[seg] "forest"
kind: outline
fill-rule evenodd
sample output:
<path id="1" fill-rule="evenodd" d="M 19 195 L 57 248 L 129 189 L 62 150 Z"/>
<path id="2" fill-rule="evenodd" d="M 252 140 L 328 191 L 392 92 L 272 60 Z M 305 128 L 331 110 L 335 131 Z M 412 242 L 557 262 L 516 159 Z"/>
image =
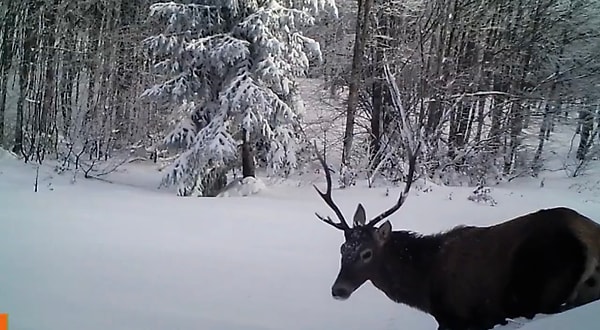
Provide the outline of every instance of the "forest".
<path id="1" fill-rule="evenodd" d="M 394 182 L 403 180 L 408 150 L 419 151 L 418 174 L 440 184 L 479 186 L 523 176 L 535 176 L 547 169 L 545 145 L 559 124 L 572 128 L 572 154 L 566 155 L 562 169 L 569 176 L 578 176 L 600 156 L 600 0 L 356 0 L 206 0 L 165 2 L 145 0 L 7 0 L 0 2 L 0 146 L 19 156 L 26 163 L 55 162 L 57 173 L 80 171 L 87 177 L 99 177 L 135 159 L 165 163 L 162 186 L 174 186 L 180 196 L 214 196 L 236 178 L 261 175 L 288 176 L 303 170 L 314 159 L 315 148 L 341 157 L 327 160 L 339 174 L 340 186 L 352 185 L 356 178 L 380 178 Z M 299 78 L 312 83 L 340 104 L 330 116 L 340 123 L 341 137 L 329 136 L 326 130 L 315 136 L 306 132 L 306 122 L 312 110 L 299 94 Z"/>

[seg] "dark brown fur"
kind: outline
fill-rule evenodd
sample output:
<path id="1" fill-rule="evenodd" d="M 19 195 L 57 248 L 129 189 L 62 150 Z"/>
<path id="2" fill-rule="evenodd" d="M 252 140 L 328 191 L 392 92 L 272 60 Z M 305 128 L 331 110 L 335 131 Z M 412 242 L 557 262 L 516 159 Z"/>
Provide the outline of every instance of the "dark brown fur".
<path id="1" fill-rule="evenodd" d="M 549 314 L 556 313 L 600 299 L 600 225 L 571 209 L 561 207 L 537 211 L 488 227 L 461 226 L 444 233 L 426 236 L 406 231 L 392 231 L 390 221 L 385 221 L 380 227 L 375 226 L 398 210 L 405 201 L 412 183 L 420 143 L 414 151 L 407 147 L 409 168 L 405 187 L 394 206 L 367 222 L 363 206 L 359 203 L 351 228 L 331 197 L 332 181 L 328 168 L 322 157 L 317 153 L 326 175 L 327 189 L 324 193 L 315 187 L 325 202 L 335 213 L 339 221 L 316 214 L 322 221 L 344 232 L 345 241 L 341 248 L 341 268 L 332 288 L 332 296 L 337 299 L 348 299 L 355 290 L 368 280 L 394 301 L 414 307 L 433 316 L 438 323 L 440 330 L 485 330 L 506 322 L 508 318 L 532 317 L 539 313 Z"/>
<path id="2" fill-rule="evenodd" d="M 381 235 L 377 235 L 379 228 L 356 226 L 350 230 L 345 243 L 354 246 L 359 253 L 366 248 L 372 250 L 374 255 L 367 266 L 357 259 L 342 262 L 342 268 L 334 286 L 349 292 L 337 291 L 345 299 L 365 281 L 369 280 L 392 300 L 409 305 L 432 315 L 437 321 L 440 329 L 489 329 L 498 324 L 503 324 L 507 318 L 526 317 L 530 318 L 539 313 L 556 313 L 598 299 L 600 295 L 600 275 L 598 263 L 600 259 L 600 225 L 568 208 L 552 208 L 529 214 L 490 227 L 457 227 L 445 233 L 427 236 L 404 231 L 392 232 L 381 242 Z M 353 267 L 358 261 L 361 265 Z"/>

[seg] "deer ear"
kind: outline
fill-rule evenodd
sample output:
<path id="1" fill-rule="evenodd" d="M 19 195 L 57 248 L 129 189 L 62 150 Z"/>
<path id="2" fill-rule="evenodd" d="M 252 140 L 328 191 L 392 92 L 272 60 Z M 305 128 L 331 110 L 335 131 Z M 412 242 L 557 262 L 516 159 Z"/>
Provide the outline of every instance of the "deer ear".
<path id="1" fill-rule="evenodd" d="M 392 230 L 391 222 L 387 221 L 384 223 L 378 228 L 377 229 L 375 233 L 375 237 L 377 241 L 380 245 L 382 245 L 386 243 L 390 237 Z"/>
<path id="2" fill-rule="evenodd" d="M 356 211 L 354 215 L 353 222 L 355 227 L 360 225 L 361 226 L 365 224 L 366 219 L 366 215 L 364 207 L 359 203 L 357 207 Z"/>

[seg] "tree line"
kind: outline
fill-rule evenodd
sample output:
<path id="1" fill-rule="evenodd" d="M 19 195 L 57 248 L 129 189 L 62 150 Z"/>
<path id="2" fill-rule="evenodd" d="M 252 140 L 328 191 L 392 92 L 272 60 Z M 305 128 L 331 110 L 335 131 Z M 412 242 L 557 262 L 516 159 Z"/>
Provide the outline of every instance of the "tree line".
<path id="1" fill-rule="evenodd" d="M 588 160 L 599 155 L 592 147 L 598 141 L 600 60 L 596 55 L 600 50 L 598 27 L 600 20 L 600 5 L 599 1 L 559 0 L 515 1 L 489 0 L 474 1 L 456 0 L 385 2 L 370 0 L 359 0 L 356 6 L 339 11 L 354 20 L 341 20 L 334 28 L 353 32 L 353 52 L 346 53 L 344 65 L 339 66 L 340 58 L 315 73 L 324 75 L 332 89 L 347 85 L 348 96 L 342 162 L 351 166 L 364 150 L 368 150 L 370 170 L 378 168 L 384 160 L 388 167 L 395 167 L 399 155 L 388 156 L 401 148 L 398 144 L 398 112 L 391 99 L 383 70 L 386 63 L 391 67 L 401 92 L 403 105 L 414 119 L 415 126 L 422 130 L 425 147 L 422 160 L 427 174 L 433 178 L 450 177 L 454 174 L 465 177 L 472 183 L 523 173 L 535 175 L 543 168 L 544 146 L 559 119 L 576 123 L 573 133 L 578 135 L 575 169 L 579 169 Z M 362 128 L 354 127 L 361 116 L 369 124 Z M 358 141 L 360 152 L 356 153 L 357 136 L 368 136 L 364 141 Z M 340 41 L 325 44 L 339 46 Z M 357 135 L 357 130 L 365 131 L 365 135 Z M 324 31 L 323 40 L 330 38 Z"/>
<path id="2" fill-rule="evenodd" d="M 325 88 L 344 91 L 344 130 L 341 167 L 354 172 L 364 172 L 370 177 L 378 173 L 395 180 L 403 176 L 405 130 L 409 129 L 423 140 L 419 171 L 433 179 L 452 184 L 458 176 L 472 185 L 523 174 L 536 175 L 544 168 L 545 145 L 558 122 L 572 122 L 577 137 L 571 174 L 576 175 L 599 153 L 600 57 L 600 1 L 596 0 L 483 0 L 339 1 L 327 0 L 300 1 L 295 0 L 228 2 L 213 0 L 168 3 L 146 0 L 26 0 L 0 3 L 0 145 L 22 157 L 25 162 L 56 159 L 67 169 L 83 167 L 86 174 L 102 164 L 134 154 L 152 158 L 171 157 L 172 164 L 163 183 L 178 185 L 180 195 L 214 195 L 230 181 L 231 173 L 240 169 L 242 176 L 255 176 L 255 167 L 286 175 L 310 159 L 311 140 L 302 134 L 301 107 L 295 78 L 306 74 L 327 82 Z M 403 125 L 400 107 L 407 115 L 408 125 Z M 399 89 L 394 97 L 393 84 Z"/>

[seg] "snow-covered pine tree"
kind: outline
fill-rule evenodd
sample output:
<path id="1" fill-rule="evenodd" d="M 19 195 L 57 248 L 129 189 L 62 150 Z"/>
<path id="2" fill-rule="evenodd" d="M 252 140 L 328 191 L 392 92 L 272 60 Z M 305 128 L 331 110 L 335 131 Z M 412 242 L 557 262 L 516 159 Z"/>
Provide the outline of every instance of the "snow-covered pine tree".
<path id="1" fill-rule="evenodd" d="M 165 143 L 178 146 L 184 150 L 176 159 L 162 180 L 164 185 L 177 184 L 179 195 L 212 196 L 227 183 L 226 173 L 241 163 L 244 176 L 254 176 L 254 151 L 263 162 L 259 163 L 275 173 L 292 168 L 296 165 L 296 151 L 299 139 L 296 128 L 303 107 L 294 85 L 294 77 L 305 73 L 312 59 L 320 60 L 321 54 L 319 44 L 301 33 L 302 29 L 313 24 L 316 16 L 320 13 L 338 16 L 334 0 L 206 0 L 189 3 L 155 3 L 150 8 L 151 23 L 164 28 L 161 33 L 147 38 L 144 43 L 154 64 L 153 73 L 160 82 L 146 90 L 142 96 L 151 98 L 167 109 L 173 109 L 173 123 L 175 128 L 166 136 Z"/>

